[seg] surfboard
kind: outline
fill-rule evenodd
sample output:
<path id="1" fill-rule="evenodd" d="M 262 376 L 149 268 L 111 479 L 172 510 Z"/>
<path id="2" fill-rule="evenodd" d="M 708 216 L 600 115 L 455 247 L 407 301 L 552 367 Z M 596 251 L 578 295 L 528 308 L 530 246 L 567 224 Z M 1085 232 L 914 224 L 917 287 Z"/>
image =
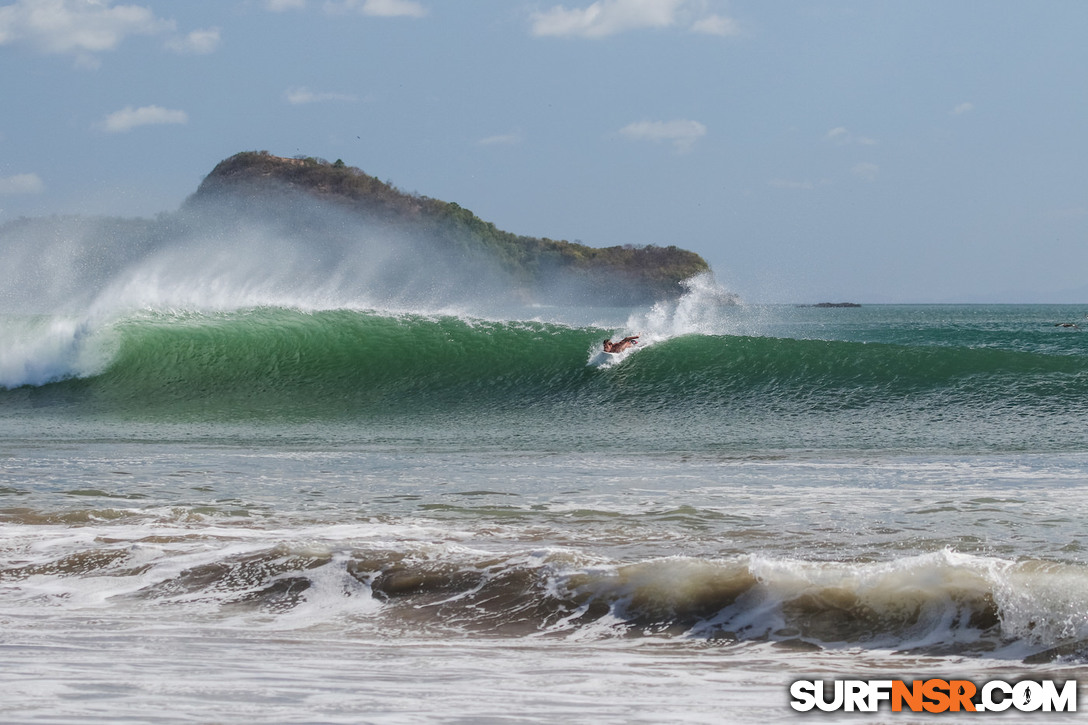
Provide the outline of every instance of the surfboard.
<path id="1" fill-rule="evenodd" d="M 608 367 L 621 361 L 635 350 L 633 348 L 629 348 L 618 353 L 606 352 L 602 350 L 598 350 L 590 359 L 587 363 L 587 366 L 598 367 Z"/>

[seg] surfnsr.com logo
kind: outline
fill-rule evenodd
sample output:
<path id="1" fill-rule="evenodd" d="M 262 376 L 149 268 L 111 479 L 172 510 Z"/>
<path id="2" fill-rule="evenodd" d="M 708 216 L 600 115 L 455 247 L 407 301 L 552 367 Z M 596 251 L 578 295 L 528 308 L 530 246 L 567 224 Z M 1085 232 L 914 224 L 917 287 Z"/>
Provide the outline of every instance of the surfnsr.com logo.
<path id="1" fill-rule="evenodd" d="M 1067 680 L 1060 686 L 1052 680 L 1008 682 L 995 679 L 978 686 L 967 680 L 930 679 L 907 682 L 899 680 L 798 680 L 790 685 L 791 708 L 805 713 L 814 709 L 827 712 L 838 711 L 876 712 L 886 702 L 894 713 L 902 711 L 938 713 L 949 712 L 1000 712 L 1012 709 L 1022 712 L 1075 712 L 1077 708 L 1077 685 L 1075 680 Z"/>

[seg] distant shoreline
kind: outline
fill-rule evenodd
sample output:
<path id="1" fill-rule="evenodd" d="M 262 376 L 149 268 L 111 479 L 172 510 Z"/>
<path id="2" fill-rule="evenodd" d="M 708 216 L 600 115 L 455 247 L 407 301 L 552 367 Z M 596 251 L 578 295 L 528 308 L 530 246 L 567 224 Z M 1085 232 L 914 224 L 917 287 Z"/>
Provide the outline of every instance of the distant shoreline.
<path id="1" fill-rule="evenodd" d="M 861 304 L 852 302 L 840 302 L 836 303 L 828 302 L 822 302 L 814 304 L 800 304 L 795 306 L 805 308 L 857 308 L 862 306 Z"/>

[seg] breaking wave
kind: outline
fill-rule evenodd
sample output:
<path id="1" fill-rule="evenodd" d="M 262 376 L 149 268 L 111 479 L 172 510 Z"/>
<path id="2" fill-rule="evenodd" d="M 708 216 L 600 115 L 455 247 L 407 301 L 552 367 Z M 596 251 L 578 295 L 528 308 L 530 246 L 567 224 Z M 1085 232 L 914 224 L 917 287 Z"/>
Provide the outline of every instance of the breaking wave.
<path id="1" fill-rule="evenodd" d="M 64 547 L 28 549 L 21 561 L 5 563 L 0 579 L 8 601 L 34 601 L 44 608 L 124 607 L 133 616 L 152 608 L 158 618 L 174 616 L 276 629 L 347 626 L 395 636 L 399 632 L 566 638 L 663 637 L 721 642 L 768 641 L 795 648 L 865 647 L 935 655 L 973 655 L 1045 661 L 1083 661 L 1088 655 L 1088 617 L 1080 606 L 1088 592 L 1088 571 L 1081 565 L 1032 560 L 1016 561 L 943 551 L 872 563 L 818 562 L 752 555 L 713 559 L 677 556 L 628 562 L 608 561 L 568 547 L 487 551 L 453 540 L 434 540 L 425 522 L 351 525 L 295 530 L 288 540 L 249 528 L 156 525 L 153 532 L 135 524 L 101 522 L 104 512 L 96 512 L 93 532 L 84 537 L 72 513 L 64 523 L 75 524 Z M 8 509 L 4 519 L 20 518 L 24 535 L 48 524 Z"/>
<path id="2" fill-rule="evenodd" d="M 292 308 L 264 307 L 226 312 L 139 312 L 96 327 L 56 317 L 6 322 L 8 335 L 0 362 L 1 395 L 10 401 L 21 398 L 44 398 L 60 389 L 102 409 L 125 412 L 164 411 L 199 403 L 209 416 L 283 413 L 317 415 L 373 414 L 441 403 L 482 410 L 520 405 L 595 405 L 634 402 L 661 408 L 695 408 L 758 400 L 762 406 L 797 405 L 831 409 L 870 407 L 923 399 L 966 408 L 1016 409 L 1029 414 L 1083 410 L 1088 389 L 1088 356 L 989 348 L 798 339 L 730 334 L 644 332 L 643 344 L 624 360 L 597 368 L 592 364 L 601 339 L 614 333 L 610 329 L 533 321 L 491 321 L 448 315 L 394 314 L 354 310 L 305 311 Z"/>

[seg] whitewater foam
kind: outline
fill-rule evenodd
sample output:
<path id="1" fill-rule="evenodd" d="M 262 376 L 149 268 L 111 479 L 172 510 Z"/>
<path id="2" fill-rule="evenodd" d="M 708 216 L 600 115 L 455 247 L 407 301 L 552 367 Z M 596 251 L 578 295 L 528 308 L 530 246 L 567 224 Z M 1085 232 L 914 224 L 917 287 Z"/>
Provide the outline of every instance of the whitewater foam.
<path id="1" fill-rule="evenodd" d="M 689 334 L 714 336 L 744 334 L 742 325 L 750 325 L 752 308 L 742 307 L 738 297 L 721 286 L 712 273 L 707 272 L 683 281 L 684 292 L 677 300 L 656 302 L 649 310 L 636 310 L 630 315 L 625 327 L 642 335 L 640 342 L 646 345 Z"/>
<path id="2" fill-rule="evenodd" d="M 109 334 L 109 326 L 87 317 L 45 316 L 26 317 L 0 316 L 0 389 L 29 385 L 40 385 L 72 377 L 85 377 L 95 375 L 103 371 L 116 351 L 118 341 Z"/>
<path id="3" fill-rule="evenodd" d="M 825 562 L 752 554 L 716 559 L 671 556 L 628 562 L 609 561 L 588 551 L 565 547 L 523 548 L 519 540 L 459 539 L 432 520 L 264 530 L 250 526 L 148 525 L 137 520 L 130 524 L 94 524 L 61 533 L 55 526 L 21 527 L 4 538 L 4 551 L 20 551 L 21 563 L 8 562 L 0 573 L 0 597 L 9 609 L 36 602 L 60 616 L 93 611 L 130 618 L 152 605 L 171 618 L 199 616 L 209 625 L 284 630 L 336 626 L 507 632 L 584 641 L 633 635 L 702 640 L 805 641 L 818 646 L 971 653 L 1020 658 L 1051 650 L 1088 655 L 1088 622 L 1080 606 L 1088 592 L 1088 571 L 1083 566 L 1036 561 L 1019 562 L 946 550 L 867 563 Z"/>

